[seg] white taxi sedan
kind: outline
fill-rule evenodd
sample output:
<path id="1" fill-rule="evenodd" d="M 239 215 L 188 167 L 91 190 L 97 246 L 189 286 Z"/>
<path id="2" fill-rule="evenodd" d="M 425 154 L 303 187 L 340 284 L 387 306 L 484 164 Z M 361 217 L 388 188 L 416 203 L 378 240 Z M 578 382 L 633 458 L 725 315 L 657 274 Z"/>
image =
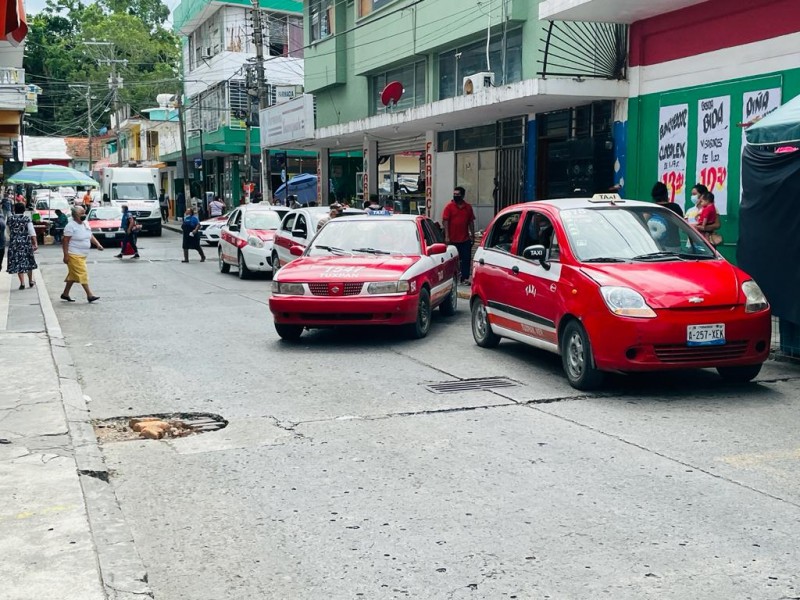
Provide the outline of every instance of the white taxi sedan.
<path id="1" fill-rule="evenodd" d="M 227 221 L 221 229 L 218 251 L 219 268 L 222 273 L 229 273 L 231 266 L 236 266 L 240 279 L 247 279 L 254 272 L 264 272 L 271 273 L 273 269 L 271 259 L 274 235 L 288 209 L 262 204 L 248 204 L 236 208 L 229 216 Z"/>

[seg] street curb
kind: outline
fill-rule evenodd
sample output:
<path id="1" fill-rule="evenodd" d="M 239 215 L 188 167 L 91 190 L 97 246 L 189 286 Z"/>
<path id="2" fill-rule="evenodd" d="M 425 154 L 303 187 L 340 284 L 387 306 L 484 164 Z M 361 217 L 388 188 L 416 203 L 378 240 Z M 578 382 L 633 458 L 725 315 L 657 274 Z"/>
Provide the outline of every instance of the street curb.
<path id="1" fill-rule="evenodd" d="M 182 231 L 181 227 L 179 223 L 168 222 L 162 224 L 162 228 L 166 229 L 173 232 L 182 233 Z"/>
<path id="2" fill-rule="evenodd" d="M 106 596 L 109 600 L 131 600 L 145 597 L 154 598 L 148 583 L 147 571 L 135 547 L 133 538 L 113 489 L 109 482 L 109 473 L 95 435 L 85 398 L 77 376 L 77 372 L 44 282 L 44 276 L 39 276 L 36 286 L 52 356 L 58 375 L 60 391 L 70 439 L 74 449 L 77 470 L 87 512 L 90 530 L 97 554 L 98 567 Z"/>

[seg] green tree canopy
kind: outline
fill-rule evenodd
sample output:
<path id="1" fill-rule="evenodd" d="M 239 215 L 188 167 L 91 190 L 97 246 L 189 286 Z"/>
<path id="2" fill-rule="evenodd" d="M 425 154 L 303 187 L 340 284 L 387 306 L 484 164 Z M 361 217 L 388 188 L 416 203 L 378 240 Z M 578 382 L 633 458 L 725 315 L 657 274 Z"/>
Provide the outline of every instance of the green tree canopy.
<path id="1" fill-rule="evenodd" d="M 130 105 L 134 113 L 155 105 L 155 97 L 160 93 L 175 93 L 179 88 L 180 43 L 177 37 L 164 26 L 170 10 L 159 0 L 105 0 L 85 5 L 79 0 L 48 0 L 46 8 L 30 19 L 24 63 L 27 81 L 42 88 L 38 113 L 27 117 L 30 125 L 27 131 L 33 135 L 85 135 L 88 125 L 86 89 L 73 85 L 89 85 L 92 93 L 92 111 L 93 133 L 109 124 L 113 97 L 108 83 L 113 64 L 124 83 L 118 94 L 120 105 Z"/>

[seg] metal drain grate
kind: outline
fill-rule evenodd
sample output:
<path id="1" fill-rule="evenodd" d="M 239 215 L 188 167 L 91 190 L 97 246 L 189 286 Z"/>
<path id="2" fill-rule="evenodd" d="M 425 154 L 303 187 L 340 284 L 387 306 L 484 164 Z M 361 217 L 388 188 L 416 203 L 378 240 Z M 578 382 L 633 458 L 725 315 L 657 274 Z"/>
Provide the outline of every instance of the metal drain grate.
<path id="1" fill-rule="evenodd" d="M 428 384 L 424 385 L 428 391 L 438 394 L 455 393 L 469 391 L 485 391 L 500 388 L 504 388 L 518 386 L 519 383 L 508 378 L 504 377 L 487 377 L 485 378 L 474 378 Z"/>

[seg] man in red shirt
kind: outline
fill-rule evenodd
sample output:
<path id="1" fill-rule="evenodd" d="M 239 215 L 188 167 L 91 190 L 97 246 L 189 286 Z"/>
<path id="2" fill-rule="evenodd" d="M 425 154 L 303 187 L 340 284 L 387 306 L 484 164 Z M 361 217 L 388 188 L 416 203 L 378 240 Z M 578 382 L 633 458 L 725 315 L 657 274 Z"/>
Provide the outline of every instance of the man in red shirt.
<path id="1" fill-rule="evenodd" d="M 459 254 L 460 262 L 461 284 L 469 285 L 471 254 L 472 246 L 474 242 L 474 226 L 475 218 L 472 206 L 465 201 L 465 189 L 459 186 L 454 189 L 453 196 L 453 201 L 446 206 L 442 215 L 445 242 L 455 246 Z"/>

